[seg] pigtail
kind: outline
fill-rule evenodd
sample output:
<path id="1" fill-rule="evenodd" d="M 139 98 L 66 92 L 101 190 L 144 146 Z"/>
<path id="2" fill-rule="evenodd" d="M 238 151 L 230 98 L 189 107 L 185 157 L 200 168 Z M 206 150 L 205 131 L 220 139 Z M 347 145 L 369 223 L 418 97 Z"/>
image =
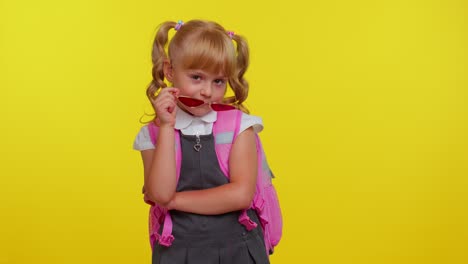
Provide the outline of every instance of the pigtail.
<path id="1" fill-rule="evenodd" d="M 236 42 L 237 46 L 237 56 L 236 69 L 233 76 L 230 78 L 229 82 L 233 91 L 234 91 L 235 97 L 233 98 L 227 98 L 227 100 L 237 106 L 240 110 L 244 112 L 249 113 L 248 109 L 242 104 L 247 98 L 249 89 L 249 85 L 247 81 L 244 77 L 244 75 L 249 65 L 249 51 L 248 47 L 247 42 L 242 36 L 238 35 L 232 34 L 232 40 Z"/>
<path id="2" fill-rule="evenodd" d="M 155 37 L 153 44 L 152 55 L 152 65 L 153 63 L 152 71 L 152 75 L 153 79 L 148 87 L 146 91 L 147 96 L 150 101 L 156 97 L 156 94 L 161 88 L 165 88 L 167 86 L 164 80 L 164 72 L 163 70 L 164 60 L 168 58 L 165 48 L 167 46 L 169 37 L 169 30 L 175 27 L 176 23 L 168 21 L 160 25 Z"/>
<path id="3" fill-rule="evenodd" d="M 170 29 L 175 27 L 176 23 L 168 21 L 160 25 L 155 37 L 153 44 L 152 55 L 152 75 L 153 79 L 148 86 L 146 92 L 147 98 L 151 101 L 156 98 L 157 94 L 161 88 L 165 88 L 167 86 L 164 80 L 164 72 L 163 70 L 164 60 L 168 57 L 165 50 L 169 38 L 168 34 Z M 144 116 L 148 115 L 153 117 L 150 123 L 156 119 L 156 113 L 152 114 L 148 114 L 144 113 L 146 114 L 140 118 L 140 122 L 147 123 L 147 122 L 142 121 Z"/>

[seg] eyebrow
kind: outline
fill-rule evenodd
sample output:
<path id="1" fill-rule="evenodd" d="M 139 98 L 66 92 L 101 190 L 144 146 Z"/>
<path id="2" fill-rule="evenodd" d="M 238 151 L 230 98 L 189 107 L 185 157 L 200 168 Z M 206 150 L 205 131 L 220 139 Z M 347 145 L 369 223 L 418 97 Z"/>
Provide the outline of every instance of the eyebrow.
<path id="1" fill-rule="evenodd" d="M 206 75 L 210 75 L 214 76 L 215 79 L 227 79 L 229 78 L 225 75 L 219 74 L 213 74 L 207 71 L 200 69 L 189 69 L 190 74 L 195 74 Z"/>

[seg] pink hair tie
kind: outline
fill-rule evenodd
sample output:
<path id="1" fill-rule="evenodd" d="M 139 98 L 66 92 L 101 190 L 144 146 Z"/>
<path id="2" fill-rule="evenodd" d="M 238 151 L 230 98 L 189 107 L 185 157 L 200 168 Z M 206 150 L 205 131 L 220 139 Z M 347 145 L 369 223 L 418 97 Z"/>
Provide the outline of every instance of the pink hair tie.
<path id="1" fill-rule="evenodd" d="M 181 28 L 184 23 L 182 20 L 179 20 L 175 26 L 174 29 L 177 31 Z"/>
<path id="2" fill-rule="evenodd" d="M 231 39 L 232 39 L 235 33 L 232 31 L 227 31 L 227 33 Z"/>

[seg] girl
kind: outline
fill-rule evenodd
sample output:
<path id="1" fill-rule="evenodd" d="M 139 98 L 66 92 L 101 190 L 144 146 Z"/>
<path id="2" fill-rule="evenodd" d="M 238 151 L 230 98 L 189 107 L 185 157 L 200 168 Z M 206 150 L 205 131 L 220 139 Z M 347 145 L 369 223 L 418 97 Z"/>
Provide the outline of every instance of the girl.
<path id="1" fill-rule="evenodd" d="M 155 38 L 152 52 L 153 70 L 153 79 L 147 90 L 147 95 L 156 113 L 154 122 L 159 128 L 156 144 L 152 143 L 148 126 L 142 127 L 134 142 L 134 149 L 141 151 L 144 168 L 144 189 L 145 199 L 150 203 L 156 203 L 170 211 L 173 226 L 172 233 L 175 239 L 169 247 L 154 243 L 152 259 L 153 263 L 243 263 L 269 263 L 258 218 L 253 210 L 246 211 L 251 220 L 257 223 L 257 227 L 248 232 L 238 221 L 240 211 L 250 207 L 256 190 L 257 158 L 255 135 L 263 129 L 262 122 L 259 117 L 248 115 L 248 110 L 242 105 L 248 94 L 248 84 L 244 77 L 249 61 L 249 54 L 247 44 L 244 38 L 226 30 L 216 22 L 193 20 L 186 23 L 165 22 L 160 26 Z M 238 135 L 233 143 L 229 156 L 229 180 L 221 171 L 215 151 L 212 130 L 218 116 L 217 111 L 227 110 L 234 108 L 243 111 Z M 177 179 L 175 130 L 180 131 L 180 145 L 182 152 L 182 159 L 179 179 Z M 234 96 L 225 98 L 228 84 L 234 92 Z M 169 32 L 173 28 L 176 32 L 169 42 Z M 165 79 L 171 83 L 173 87 L 166 87 Z"/>

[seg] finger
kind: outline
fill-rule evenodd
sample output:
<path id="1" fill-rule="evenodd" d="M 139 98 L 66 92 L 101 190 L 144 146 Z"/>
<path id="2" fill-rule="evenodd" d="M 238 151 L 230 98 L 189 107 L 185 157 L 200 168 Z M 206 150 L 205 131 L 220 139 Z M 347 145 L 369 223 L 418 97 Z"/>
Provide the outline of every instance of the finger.
<path id="1" fill-rule="evenodd" d="M 161 90 L 156 96 L 157 97 L 151 98 L 154 100 L 158 100 L 160 98 L 164 98 L 169 92 L 168 90 L 171 88 L 165 88 Z"/>
<path id="2" fill-rule="evenodd" d="M 168 97 L 162 98 L 156 102 L 156 105 L 168 104 L 169 103 L 176 104 L 176 100 L 171 96 L 166 96 Z"/>
<path id="3" fill-rule="evenodd" d="M 167 108 L 168 112 L 172 114 L 174 112 L 175 108 L 175 107 L 176 106 L 172 105 Z"/>
<path id="4" fill-rule="evenodd" d="M 172 87 L 168 87 L 170 88 L 165 88 L 165 90 L 164 97 L 165 95 L 169 95 L 171 96 L 175 99 L 177 99 L 177 98 L 179 94 L 180 93 L 178 88 Z"/>
<path id="5" fill-rule="evenodd" d="M 168 104 L 168 108 L 167 108 L 169 113 L 174 114 L 175 112 L 176 107 L 176 103 L 173 101 L 172 101 Z"/>
<path id="6" fill-rule="evenodd" d="M 163 93 L 162 91 L 159 95 L 158 98 L 164 98 L 169 97 L 173 98 L 177 95 L 179 94 L 179 90 L 176 88 L 165 88 L 166 91 Z"/>
<path id="7" fill-rule="evenodd" d="M 176 99 L 179 95 L 180 93 L 180 90 L 177 88 L 172 88 L 175 89 L 172 93 Z"/>
<path id="8" fill-rule="evenodd" d="M 170 100 L 164 100 L 164 101 L 157 104 L 157 110 L 160 110 L 162 112 L 167 112 L 172 113 L 173 109 L 174 109 L 176 104 L 175 104 L 174 100 L 168 99 Z"/>
<path id="9" fill-rule="evenodd" d="M 175 102 L 171 102 L 170 107 L 169 105 L 168 112 L 171 113 L 174 117 L 177 110 L 177 103 Z"/>
<path id="10" fill-rule="evenodd" d="M 174 118 L 176 116 L 177 110 L 176 103 L 175 105 L 172 112 L 171 113 L 173 116 Z"/>
<path id="11" fill-rule="evenodd" d="M 169 94 L 165 94 L 167 95 L 162 95 L 154 101 L 153 100 L 153 105 L 155 105 L 156 106 L 161 104 L 162 103 L 169 102 L 173 102 L 174 104 L 176 99 L 171 95 Z"/>
<path id="12" fill-rule="evenodd" d="M 162 92 L 166 93 L 167 95 L 167 93 L 172 94 L 177 93 L 179 89 L 174 87 L 166 87 L 168 88 L 164 88 Z"/>

